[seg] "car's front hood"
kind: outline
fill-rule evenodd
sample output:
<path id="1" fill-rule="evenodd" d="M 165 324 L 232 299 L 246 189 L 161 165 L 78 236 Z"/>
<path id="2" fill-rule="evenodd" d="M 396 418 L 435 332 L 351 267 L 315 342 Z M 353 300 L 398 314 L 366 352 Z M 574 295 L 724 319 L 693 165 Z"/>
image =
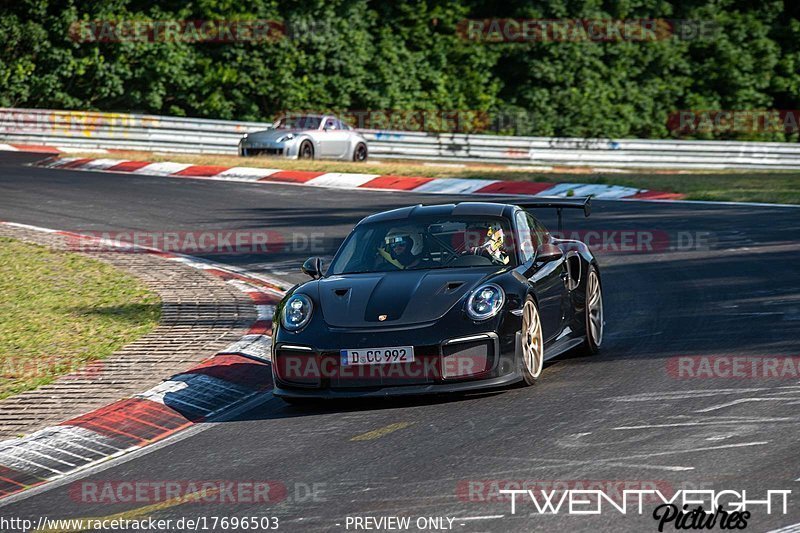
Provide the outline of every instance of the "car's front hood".
<path id="1" fill-rule="evenodd" d="M 271 130 L 266 130 L 249 133 L 245 139 L 247 142 L 270 143 L 274 143 L 289 134 L 293 134 L 296 135 L 304 130 L 278 129 L 269 129 Z"/>
<path id="2" fill-rule="evenodd" d="M 318 280 L 318 294 L 325 322 L 332 326 L 346 327 L 393 326 L 429 322 L 440 318 L 483 280 L 496 271 L 496 268 L 470 268 L 466 269 L 420 270 L 334 276 Z"/>

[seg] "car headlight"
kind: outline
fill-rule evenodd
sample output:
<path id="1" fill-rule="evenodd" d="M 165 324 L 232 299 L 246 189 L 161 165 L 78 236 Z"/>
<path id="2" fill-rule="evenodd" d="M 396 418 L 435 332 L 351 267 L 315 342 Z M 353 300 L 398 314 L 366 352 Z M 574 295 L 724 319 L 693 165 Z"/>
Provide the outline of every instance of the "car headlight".
<path id="1" fill-rule="evenodd" d="M 287 330 L 294 331 L 298 330 L 307 324 L 311 317 L 313 308 L 312 302 L 306 295 L 300 294 L 295 294 L 289 298 L 283 309 L 281 319 L 282 324 Z"/>
<path id="2" fill-rule="evenodd" d="M 493 317 L 499 312 L 503 305 L 505 300 L 505 295 L 503 289 L 497 285 L 490 283 L 481 286 L 471 294 L 467 301 L 467 313 L 469 317 L 475 320 L 484 320 Z"/>
<path id="3" fill-rule="evenodd" d="M 276 141 L 278 142 L 285 142 L 294 139 L 295 135 L 290 133 L 281 137 Z"/>

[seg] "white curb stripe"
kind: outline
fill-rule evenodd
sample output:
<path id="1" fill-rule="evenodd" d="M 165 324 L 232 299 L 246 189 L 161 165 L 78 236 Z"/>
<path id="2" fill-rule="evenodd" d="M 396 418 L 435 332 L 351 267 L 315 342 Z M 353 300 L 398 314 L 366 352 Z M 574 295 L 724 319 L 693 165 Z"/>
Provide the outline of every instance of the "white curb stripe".
<path id="1" fill-rule="evenodd" d="M 258 321 L 265 320 L 271 321 L 273 319 L 276 306 L 274 305 L 256 305 L 257 317 Z"/>
<path id="2" fill-rule="evenodd" d="M 46 166 L 50 168 L 58 168 L 78 160 L 81 158 L 71 157 L 66 157 L 64 158 L 60 158 L 47 162 Z M 84 162 L 81 166 L 75 168 L 75 170 L 84 170 L 88 162 Z M 118 160 L 117 163 L 123 162 L 123 160 Z"/>
<path id="3" fill-rule="evenodd" d="M 7 144 L 0 143 L 0 151 L 18 151 L 20 150 L 11 145 Z"/>
<path id="4" fill-rule="evenodd" d="M 118 159 L 107 159 L 99 158 L 83 163 L 80 167 L 80 169 L 91 170 L 104 170 L 120 164 L 122 161 Z"/>
<path id="5" fill-rule="evenodd" d="M 136 397 L 163 404 L 164 402 L 164 397 L 166 394 L 175 393 L 188 387 L 188 383 L 177 381 L 167 380 L 148 390 L 134 396 Z"/>
<path id="6" fill-rule="evenodd" d="M 21 445 L 5 452 L 0 452 L 0 464 L 21 472 L 30 473 L 40 476 L 42 469 L 56 475 L 60 475 L 68 470 L 59 470 L 47 467 L 30 459 L 30 453 L 26 446 Z"/>
<path id="7" fill-rule="evenodd" d="M 48 233 L 58 233 L 60 231 L 46 228 L 41 228 L 36 226 L 18 223 L 9 222 L 5 222 L 5 224 L 10 226 L 27 229 Z"/>
<path id="8" fill-rule="evenodd" d="M 311 186 L 348 189 L 353 188 L 357 188 L 381 175 L 369 174 L 341 173 L 327 173 L 305 182 L 305 185 Z"/>
<path id="9" fill-rule="evenodd" d="M 233 167 L 213 176 L 213 179 L 251 181 L 256 181 L 262 178 L 266 177 L 281 171 L 278 169 L 266 169 L 247 167 Z"/>
<path id="10" fill-rule="evenodd" d="M 454 178 L 437 178 L 422 184 L 412 189 L 375 188 L 392 192 L 408 192 L 468 195 L 495 183 L 502 183 L 504 180 Z M 565 196 L 570 189 L 575 196 L 591 195 L 599 199 L 624 199 L 648 190 L 613 185 L 569 183 L 561 183 L 538 193 L 534 196 Z M 310 179 L 304 182 L 291 182 L 292 185 L 321 187 L 343 189 L 354 189 L 361 188 L 372 180 L 382 176 L 378 174 L 343 173 L 330 172 Z M 285 170 L 253 167 L 231 167 L 211 176 L 179 176 L 195 179 L 222 180 L 240 182 L 255 182 Z M 173 176 L 191 166 L 204 166 L 167 162 L 148 164 L 131 172 L 135 174 Z M 114 160 L 99 159 L 84 163 L 72 169 L 78 170 L 102 170 Z M 51 167 L 58 167 L 77 160 L 75 158 L 63 158 L 43 165 Z M 119 159 L 115 164 L 125 162 Z"/>
<path id="11" fill-rule="evenodd" d="M 179 172 L 193 165 L 188 164 L 167 162 L 159 162 L 157 163 L 152 163 L 131 172 L 135 174 L 168 176 Z"/>
<path id="12" fill-rule="evenodd" d="M 250 334 L 242 337 L 242 339 L 230 345 L 223 350 L 222 353 L 239 353 L 247 356 L 265 361 L 271 361 L 270 353 L 271 337 L 264 335 L 258 335 Z"/>
<path id="13" fill-rule="evenodd" d="M 570 190 L 574 196 L 583 196 L 592 195 L 599 199 L 604 198 L 617 199 L 637 194 L 641 189 L 613 185 L 599 184 L 561 183 L 551 188 L 541 192 L 539 195 L 556 196 L 566 196 Z"/>
<path id="14" fill-rule="evenodd" d="M 467 179 L 459 178 L 441 178 L 425 183 L 413 189 L 413 192 L 435 193 L 444 194 L 468 194 L 492 184 L 496 183 L 500 180 Z"/>
<path id="15" fill-rule="evenodd" d="M 203 373 L 186 373 L 180 374 L 137 396 L 140 398 L 170 406 L 180 404 L 187 406 L 198 411 L 204 416 L 219 408 L 220 404 L 229 405 L 252 393 L 251 389 Z"/>
<path id="16" fill-rule="evenodd" d="M 227 283 L 235 287 L 240 291 L 246 293 L 260 293 L 261 291 L 259 287 L 250 284 L 244 281 L 237 279 L 232 279 L 227 281 Z"/>
<path id="17" fill-rule="evenodd" d="M 92 453 L 105 457 L 111 453 L 116 453 L 122 449 L 112 444 L 110 438 L 104 435 L 86 428 L 78 426 L 66 425 L 59 425 L 46 428 L 36 432 L 22 440 L 34 440 L 43 441 L 58 447 L 69 446 L 87 450 Z M 19 444 L 12 441 L 5 441 L 10 443 Z"/>

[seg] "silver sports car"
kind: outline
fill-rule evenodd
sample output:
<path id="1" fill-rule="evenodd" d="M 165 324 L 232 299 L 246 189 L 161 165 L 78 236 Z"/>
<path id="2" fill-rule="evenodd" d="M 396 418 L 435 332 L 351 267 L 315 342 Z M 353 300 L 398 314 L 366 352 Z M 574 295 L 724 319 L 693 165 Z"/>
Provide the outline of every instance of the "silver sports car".
<path id="1" fill-rule="evenodd" d="M 324 158 L 362 162 L 367 160 L 368 154 L 367 142 L 362 135 L 334 115 L 300 115 L 281 118 L 266 130 L 245 134 L 239 143 L 239 156 L 267 155 L 280 156 L 296 159 L 307 159 Z"/>

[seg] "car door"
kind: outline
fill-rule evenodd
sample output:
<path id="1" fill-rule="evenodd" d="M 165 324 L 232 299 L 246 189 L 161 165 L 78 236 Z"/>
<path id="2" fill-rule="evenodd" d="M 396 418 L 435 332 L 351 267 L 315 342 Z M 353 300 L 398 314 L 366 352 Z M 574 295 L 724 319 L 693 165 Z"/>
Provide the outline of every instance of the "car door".
<path id="1" fill-rule="evenodd" d="M 341 122 L 336 117 L 325 117 L 322 124 L 322 130 L 318 132 L 320 140 L 320 152 L 323 157 L 332 158 L 341 158 L 345 156 L 349 146 L 350 131 L 343 129 Z"/>
<path id="2" fill-rule="evenodd" d="M 520 233 L 519 237 L 524 256 L 526 247 L 533 251 L 532 268 L 528 271 L 529 281 L 533 286 L 538 301 L 544 341 L 546 342 L 558 336 L 563 328 L 564 318 L 563 308 L 567 296 L 566 277 L 566 263 L 564 258 L 544 263 L 538 263 L 534 254 L 541 244 L 552 242 L 552 238 L 546 229 L 528 213 L 520 211 L 517 215 L 517 223 Z M 524 242 L 526 238 L 528 243 Z"/>

